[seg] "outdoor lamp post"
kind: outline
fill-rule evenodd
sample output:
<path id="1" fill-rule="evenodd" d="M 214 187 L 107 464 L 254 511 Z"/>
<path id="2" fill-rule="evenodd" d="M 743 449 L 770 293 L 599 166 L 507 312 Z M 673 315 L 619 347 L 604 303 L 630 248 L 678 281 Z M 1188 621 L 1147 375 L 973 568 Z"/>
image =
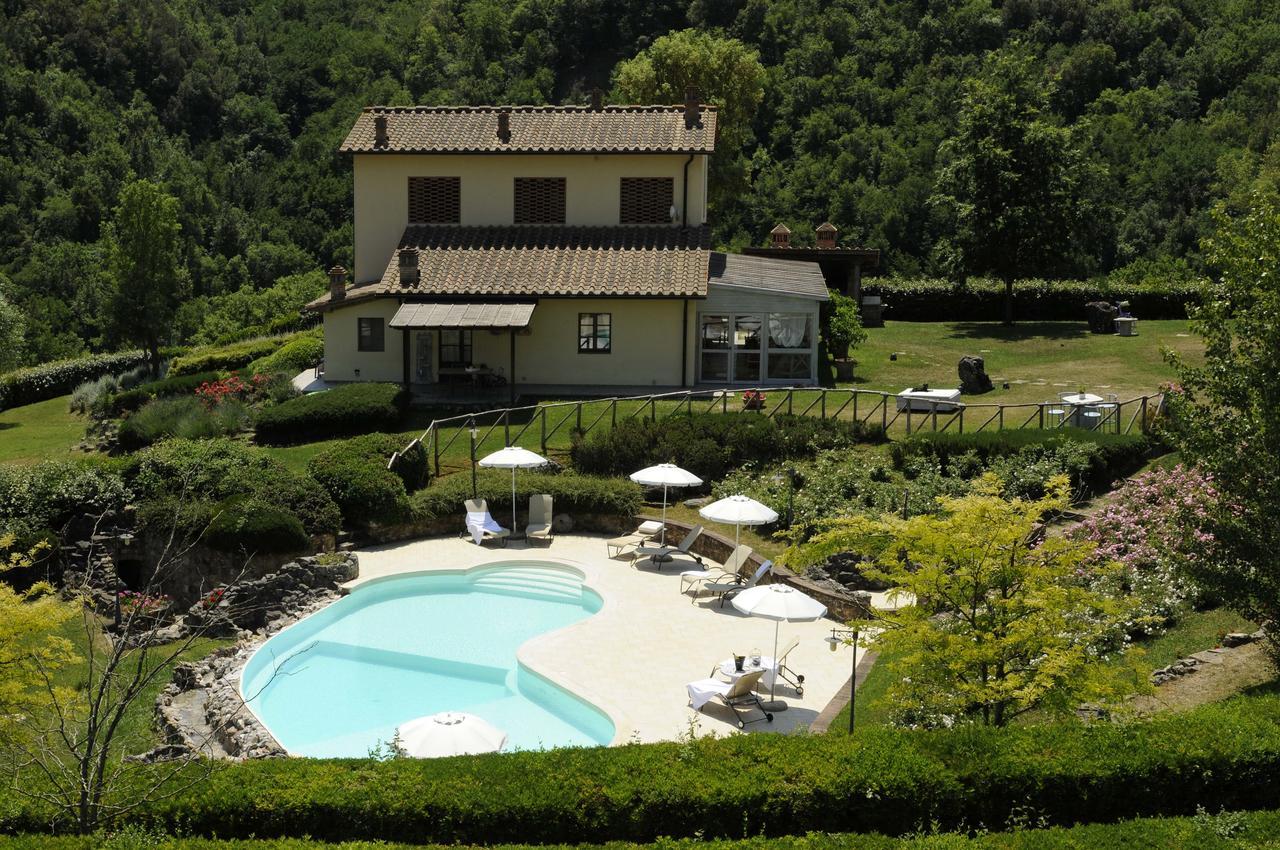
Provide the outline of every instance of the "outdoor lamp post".
<path id="1" fill-rule="evenodd" d="M 476 458 L 477 440 L 478 431 L 474 417 L 468 419 L 468 425 L 470 437 L 471 482 L 472 484 L 472 499 L 476 499 L 478 494 Z"/>
<path id="2" fill-rule="evenodd" d="M 847 642 L 851 642 L 853 649 L 851 667 L 851 674 L 849 692 L 849 714 L 848 731 L 851 735 L 855 726 L 855 713 L 856 681 L 858 661 L 857 653 L 860 629 L 856 625 L 851 628 L 833 628 L 829 637 L 825 638 L 831 652 L 835 652 L 837 648 Z M 863 591 L 856 591 L 854 595 L 858 605 L 864 612 L 871 613 L 870 600 L 870 593 Z"/>

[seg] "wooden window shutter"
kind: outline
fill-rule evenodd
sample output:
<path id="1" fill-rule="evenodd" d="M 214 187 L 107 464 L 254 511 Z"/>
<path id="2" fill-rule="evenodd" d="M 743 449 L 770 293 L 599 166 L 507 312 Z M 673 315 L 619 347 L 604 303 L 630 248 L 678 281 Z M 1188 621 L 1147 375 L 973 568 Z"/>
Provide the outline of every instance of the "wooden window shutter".
<path id="1" fill-rule="evenodd" d="M 409 177 L 408 182 L 408 220 L 410 224 L 460 224 L 460 177 Z"/>
<path id="2" fill-rule="evenodd" d="M 674 197 L 674 179 L 662 177 L 648 178 L 625 178 L 621 179 L 620 196 L 620 224 L 664 224 L 671 223 L 670 212 Z"/>
<path id="3" fill-rule="evenodd" d="M 514 189 L 514 224 L 563 224 L 565 220 L 566 198 L 566 178 L 515 178 Z"/>

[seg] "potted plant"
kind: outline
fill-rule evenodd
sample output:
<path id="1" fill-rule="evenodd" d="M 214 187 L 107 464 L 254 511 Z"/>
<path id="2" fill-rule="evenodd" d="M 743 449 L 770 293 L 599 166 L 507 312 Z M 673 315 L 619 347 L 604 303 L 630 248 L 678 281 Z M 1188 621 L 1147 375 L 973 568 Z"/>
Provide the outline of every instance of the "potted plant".
<path id="1" fill-rule="evenodd" d="M 825 335 L 828 351 L 834 361 L 837 381 L 852 381 L 854 361 L 848 357 L 849 349 L 865 340 L 866 333 L 861 323 L 857 305 L 852 298 L 832 290 L 830 304 L 831 311 L 825 331 Z"/>
<path id="2" fill-rule="evenodd" d="M 766 396 L 761 390 L 745 390 L 742 395 L 743 406 L 744 410 L 752 410 L 759 411 L 765 409 Z"/>

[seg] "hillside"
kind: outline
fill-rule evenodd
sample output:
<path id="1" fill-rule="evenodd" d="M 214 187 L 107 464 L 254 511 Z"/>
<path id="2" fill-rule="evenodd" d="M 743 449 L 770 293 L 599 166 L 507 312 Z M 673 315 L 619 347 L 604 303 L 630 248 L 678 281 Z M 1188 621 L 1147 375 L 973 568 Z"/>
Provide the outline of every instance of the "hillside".
<path id="1" fill-rule="evenodd" d="M 775 221 L 789 221 L 802 241 L 813 223 L 830 218 L 846 240 L 884 249 L 888 268 L 898 274 L 944 274 L 948 222 L 929 201 L 937 185 L 939 145 L 954 132 L 960 90 L 991 49 L 1029 54 L 1053 121 L 1065 128 L 1087 165 L 1088 228 L 1052 266 L 1025 269 L 1026 276 L 1185 275 L 1204 271 L 1198 251 L 1213 203 L 1280 180 L 1280 147 L 1275 143 L 1280 72 L 1280 16 L 1267 0 L 1112 0 L 1108 2 L 877 0 L 695 0 L 691 3 L 588 0 L 490 0 L 377 3 L 366 0 L 193 0 L 81 3 L 76 0 L 15 0 L 6 4 L 0 51 L 0 293 L 24 314 L 23 362 L 34 362 L 112 347 L 101 309 L 112 284 L 105 270 L 105 226 L 127 179 L 154 178 L 179 200 L 182 254 L 193 292 L 171 341 L 206 341 L 286 316 L 324 285 L 316 270 L 333 261 L 351 263 L 350 170 L 335 148 L 359 107 L 372 103 L 584 102 L 592 86 L 610 87 L 614 67 L 670 31 L 696 27 L 741 40 L 758 52 L 765 83 L 741 153 L 747 189 L 725 197 L 714 215 L 721 244 L 759 243 Z"/>

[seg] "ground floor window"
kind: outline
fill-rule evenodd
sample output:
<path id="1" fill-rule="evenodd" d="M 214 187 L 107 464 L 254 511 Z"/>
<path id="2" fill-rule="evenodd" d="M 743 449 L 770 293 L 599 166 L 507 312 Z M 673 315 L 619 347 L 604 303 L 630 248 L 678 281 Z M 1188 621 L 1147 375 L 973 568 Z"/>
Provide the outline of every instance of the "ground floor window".
<path id="1" fill-rule="evenodd" d="M 579 353 L 611 353 L 611 313 L 579 313 L 578 349 Z"/>
<path id="2" fill-rule="evenodd" d="M 385 350 L 385 327 L 383 318 L 358 318 L 358 352 L 381 352 Z"/>
<path id="3" fill-rule="evenodd" d="M 457 329 L 442 329 L 440 333 L 440 364 L 442 368 L 464 368 L 472 365 L 472 331 Z"/>
<path id="4" fill-rule="evenodd" d="M 746 383 L 801 381 L 812 380 L 815 333 L 812 314 L 796 313 L 722 313 L 699 315 L 699 380 L 703 382 Z"/>

